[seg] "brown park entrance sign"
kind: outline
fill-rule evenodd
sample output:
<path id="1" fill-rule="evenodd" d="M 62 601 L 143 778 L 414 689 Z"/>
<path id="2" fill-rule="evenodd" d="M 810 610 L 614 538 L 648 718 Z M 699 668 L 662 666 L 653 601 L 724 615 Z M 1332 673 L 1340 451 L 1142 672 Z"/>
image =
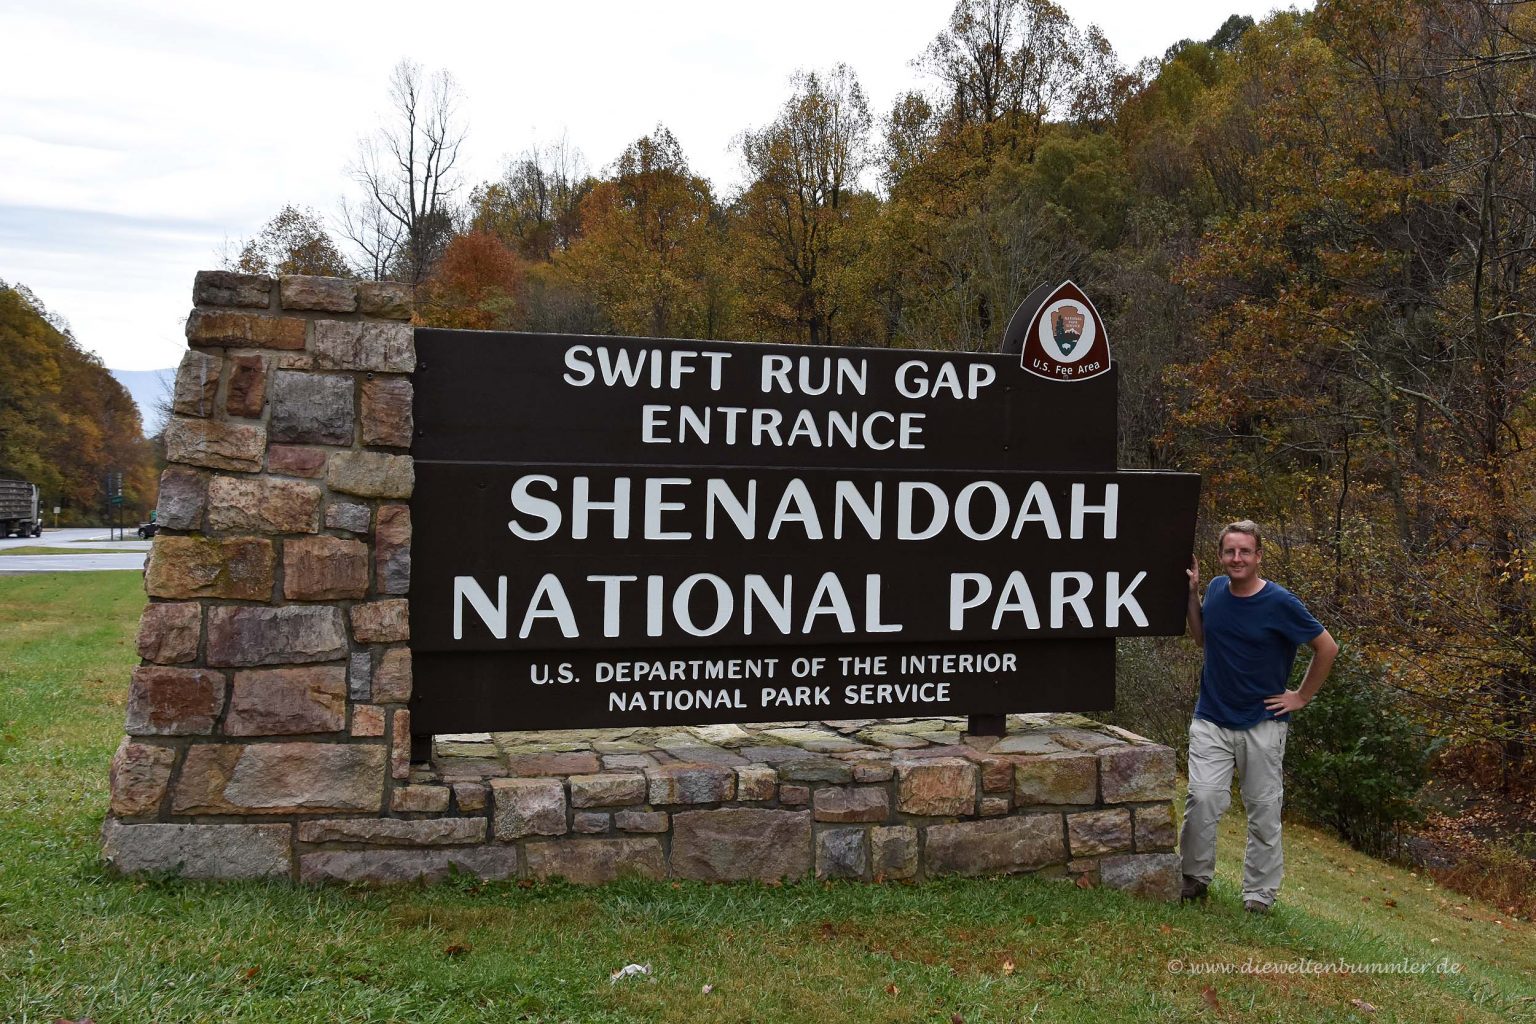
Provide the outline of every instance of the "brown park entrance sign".
<path id="1" fill-rule="evenodd" d="M 1116 374 L 1056 380 L 1025 371 L 1019 356 L 418 329 L 416 333 L 414 547 L 410 603 L 413 668 L 412 733 L 1104 710 L 1113 705 L 1114 637 L 1182 633 L 1199 480 L 1195 475 L 1115 471 Z"/>

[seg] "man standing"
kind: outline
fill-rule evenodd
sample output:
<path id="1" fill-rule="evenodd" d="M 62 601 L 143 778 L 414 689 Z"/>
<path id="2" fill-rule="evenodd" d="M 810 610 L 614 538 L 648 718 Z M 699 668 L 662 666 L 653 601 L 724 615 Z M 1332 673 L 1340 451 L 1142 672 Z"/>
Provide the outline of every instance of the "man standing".
<path id="1" fill-rule="evenodd" d="M 1214 871 L 1218 821 L 1229 805 L 1234 769 L 1238 775 L 1249 826 L 1241 892 L 1246 911 L 1268 913 L 1284 875 L 1281 836 L 1282 764 L 1290 713 L 1307 706 L 1325 681 L 1340 648 L 1294 594 L 1261 576 L 1262 541 L 1257 524 L 1246 519 L 1224 526 L 1217 541 L 1224 575 L 1211 580 L 1201 605 L 1198 560 L 1193 558 L 1189 576 L 1188 624 L 1191 636 L 1205 651 L 1199 696 L 1189 734 L 1188 790 L 1180 842 L 1183 878 L 1182 897 L 1187 900 L 1204 899 Z M 1287 685 L 1298 647 L 1306 643 L 1314 652 L 1299 690 L 1290 691 Z"/>

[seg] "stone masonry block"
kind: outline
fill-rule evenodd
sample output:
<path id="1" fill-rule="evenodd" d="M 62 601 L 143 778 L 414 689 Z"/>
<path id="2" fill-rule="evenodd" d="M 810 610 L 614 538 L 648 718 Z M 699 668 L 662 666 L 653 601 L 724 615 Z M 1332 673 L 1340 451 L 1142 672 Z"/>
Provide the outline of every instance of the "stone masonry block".
<path id="1" fill-rule="evenodd" d="M 126 875 L 169 872 L 188 879 L 252 879 L 288 876 L 291 870 L 290 825 L 219 824 L 124 824 L 110 819 L 103 828 L 102 857 L 113 871 Z"/>
<path id="2" fill-rule="evenodd" d="M 488 788 L 483 783 L 471 782 L 452 783 L 451 789 L 460 814 L 480 815 L 486 811 L 488 800 Z"/>
<path id="3" fill-rule="evenodd" d="M 1136 807 L 1133 812 L 1135 851 L 1141 853 L 1172 851 L 1177 843 L 1177 830 L 1174 823 L 1172 804 L 1163 803 L 1154 806 Z"/>
<path id="4" fill-rule="evenodd" d="M 1144 898 L 1172 902 L 1179 898 L 1181 884 L 1179 855 L 1175 853 L 1150 853 L 1146 854 L 1132 854 L 1104 857 L 1099 863 L 1100 882 L 1106 887 L 1126 891 Z"/>
<path id="5" fill-rule="evenodd" d="M 654 838 L 618 837 L 605 838 L 567 839 L 543 842 L 530 842 L 525 848 L 530 875 L 539 880 L 561 877 L 575 884 L 588 885 L 609 883 L 626 876 L 657 880 L 666 876 L 666 866 L 660 841 Z"/>
<path id="6" fill-rule="evenodd" d="M 413 330 L 408 324 L 329 321 L 315 321 L 313 352 L 316 367 L 322 369 L 351 370 L 393 373 L 411 373 L 416 367 Z"/>
<path id="7" fill-rule="evenodd" d="M 269 447 L 267 455 L 267 467 L 269 472 L 274 474 L 314 479 L 323 476 L 326 471 L 328 453 L 321 449 L 298 446 L 273 444 Z"/>
<path id="8" fill-rule="evenodd" d="M 343 375 L 310 373 L 278 369 L 272 377 L 272 411 L 268 429 L 272 442 L 349 446 L 353 443 L 355 435 L 354 384 L 351 378 Z"/>
<path id="9" fill-rule="evenodd" d="M 669 816 L 667 812 L 651 811 L 620 811 L 614 814 L 615 825 L 620 831 L 640 833 L 665 833 L 669 827 Z"/>
<path id="10" fill-rule="evenodd" d="M 427 813 L 444 814 L 448 811 L 451 794 L 451 790 L 447 786 L 433 785 L 409 785 L 396 788 L 391 795 L 391 810 L 397 813 Z"/>
<path id="11" fill-rule="evenodd" d="M 805 877 L 814 866 L 811 812 L 750 808 L 724 808 L 712 810 L 687 811 L 674 814 L 671 856 L 672 875 L 679 878 L 718 881 L 797 879 Z"/>
<path id="12" fill-rule="evenodd" d="M 386 750 L 382 745 L 355 743 L 276 742 L 246 745 L 228 744 L 191 746 L 173 795 L 173 812 L 179 814 L 281 814 L 343 812 L 381 812 L 383 803 Z"/>
<path id="13" fill-rule="evenodd" d="M 352 721 L 350 733 L 356 737 L 379 738 L 386 734 L 386 710 L 378 705 L 364 704 L 353 704 L 352 709 Z"/>
<path id="14" fill-rule="evenodd" d="M 517 777 L 589 775 L 599 772 L 599 761 L 591 752 L 572 752 L 514 753 L 505 758 L 508 774 Z"/>
<path id="15" fill-rule="evenodd" d="M 843 827 L 820 830 L 816 835 L 816 878 L 821 879 L 848 878 L 862 878 L 866 872 L 869 859 L 869 844 L 866 830 L 858 827 Z"/>
<path id="16" fill-rule="evenodd" d="M 235 672 L 229 711 L 224 726 L 224 734 L 236 736 L 263 736 L 337 732 L 343 729 L 345 721 L 346 687 L 345 668 L 338 666 L 305 666 Z"/>
<path id="17" fill-rule="evenodd" d="M 1064 863 L 1067 859 L 1061 815 L 1040 814 L 927 826 L 925 847 L 926 869 L 929 874 L 986 874 L 1033 870 L 1052 864 Z"/>
<path id="18" fill-rule="evenodd" d="M 361 393 L 362 442 L 366 445 L 406 448 L 411 445 L 413 433 L 413 389 L 410 379 L 403 377 L 381 377 L 364 381 Z"/>
<path id="19" fill-rule="evenodd" d="M 125 737 L 113 757 L 110 768 L 111 814 L 122 817 L 147 816 L 157 814 L 167 790 L 176 753 L 173 748 L 135 742 Z"/>
<path id="20" fill-rule="evenodd" d="M 163 665 L 185 664 L 196 660 L 201 636 L 202 611 L 201 604 L 194 602 L 159 603 L 147 604 L 140 621 L 137 643 L 138 656 L 147 661 Z"/>
<path id="21" fill-rule="evenodd" d="M 367 534 L 371 530 L 372 513 L 369 506 L 356 503 L 334 502 L 326 506 L 324 519 L 326 528 L 361 534 Z"/>
<path id="22" fill-rule="evenodd" d="M 486 841 L 486 820 L 482 818 L 448 818 L 409 820 L 391 819 L 325 819 L 300 822 L 297 827 L 297 842 L 308 844 L 337 843 L 360 843 L 372 846 L 446 846 L 482 843 Z"/>
<path id="23" fill-rule="evenodd" d="M 874 786 L 852 786 L 848 787 L 823 787 L 813 792 L 813 809 L 815 820 L 823 822 L 883 822 L 890 816 L 889 797 L 884 787 Z"/>
<path id="24" fill-rule="evenodd" d="M 350 654 L 348 666 L 348 676 L 349 698 L 355 702 L 364 702 L 372 700 L 372 657 L 371 652 L 364 650 Z"/>
<path id="25" fill-rule="evenodd" d="M 233 307 L 269 308 L 272 289 L 274 282 L 271 277 L 225 271 L 200 271 L 195 276 L 193 304 Z"/>
<path id="26" fill-rule="evenodd" d="M 694 804 L 724 802 L 734 799 L 736 778 L 734 770 L 725 766 L 690 764 L 677 764 L 644 769 L 648 785 L 648 802 L 653 805 Z"/>
<path id="27" fill-rule="evenodd" d="M 127 707 L 126 728 L 130 735 L 193 735 L 210 733 L 225 703 L 225 681 L 222 673 L 200 668 L 173 668 L 157 666 L 140 666 L 133 671 Z"/>
<path id="28" fill-rule="evenodd" d="M 167 462 L 245 472 L 255 472 L 260 469 L 267 442 L 266 429 L 259 425 L 173 416 L 167 426 L 164 435 Z"/>
<path id="29" fill-rule="evenodd" d="M 410 777 L 411 762 L 410 712 L 404 708 L 392 711 L 390 729 L 390 767 L 392 779 L 402 781 Z"/>
<path id="30" fill-rule="evenodd" d="M 227 414 L 234 417 L 259 418 L 265 406 L 267 376 L 265 359 L 258 355 L 238 355 L 230 358 L 230 377 L 227 391 L 225 409 Z"/>
<path id="31" fill-rule="evenodd" d="M 875 877 L 895 880 L 911 878 L 916 875 L 919 861 L 919 846 L 918 829 L 910 826 L 875 826 L 870 831 L 871 871 Z"/>
<path id="32" fill-rule="evenodd" d="M 376 586 L 380 593 L 405 595 L 409 590 L 411 570 L 411 548 L 412 528 L 409 505 L 387 504 L 379 507 L 375 532 Z"/>
<path id="33" fill-rule="evenodd" d="M 363 451 L 359 452 L 337 452 L 330 458 L 327 468 L 327 481 L 332 490 L 361 497 L 373 497 L 391 499 L 405 499 L 410 497 L 414 488 L 414 465 L 410 456 Z"/>
<path id="34" fill-rule="evenodd" d="M 209 474 L 182 466 L 170 465 L 161 474 L 157 504 L 158 523 L 162 528 L 172 530 L 200 530 L 204 522 Z"/>
<path id="35" fill-rule="evenodd" d="M 380 657 L 378 669 L 374 675 L 372 687 L 372 699 L 380 704 L 407 703 L 412 695 L 412 669 L 409 649 L 396 648 L 385 651 Z"/>
<path id="36" fill-rule="evenodd" d="M 777 786 L 778 774 L 770 765 L 750 764 L 734 768 L 738 779 L 736 799 L 740 801 L 768 801 L 774 798 Z"/>
<path id="37" fill-rule="evenodd" d="M 286 310 L 312 310 L 336 312 L 354 312 L 358 305 L 357 282 L 342 278 L 302 275 L 284 275 L 278 278 L 280 307 Z"/>
<path id="38" fill-rule="evenodd" d="M 448 877 L 452 872 L 489 881 L 505 880 L 518 874 L 518 850 L 514 847 L 465 846 L 460 847 L 378 850 L 322 850 L 303 853 L 299 858 L 299 878 L 303 884 L 319 884 L 332 882 L 381 884 L 434 883 Z"/>
<path id="39" fill-rule="evenodd" d="M 216 395 L 221 374 L 222 361 L 219 356 L 193 350 L 183 355 L 176 374 L 174 383 L 172 409 L 175 414 L 189 417 L 204 418 L 211 416 L 215 410 Z"/>
<path id="40" fill-rule="evenodd" d="M 569 779 L 571 805 L 578 808 L 599 807 L 622 807 L 646 802 L 647 782 L 645 776 L 639 773 L 601 773 L 588 775 L 573 775 Z"/>
<path id="41" fill-rule="evenodd" d="M 567 832 L 565 791 L 560 779 L 521 779 L 490 779 L 494 812 L 494 833 L 497 840 L 505 842 L 531 835 L 563 835 Z"/>
<path id="42" fill-rule="evenodd" d="M 1068 814 L 1066 819 L 1070 852 L 1073 857 L 1092 857 L 1106 853 L 1127 852 L 1131 849 L 1132 827 L 1130 810 L 1124 808 L 1109 809 Z"/>
<path id="43" fill-rule="evenodd" d="M 195 536 L 175 536 L 160 534 L 154 539 L 146 579 L 146 589 L 151 597 L 172 599 L 215 598 L 238 600 L 267 601 L 272 598 L 275 581 L 275 556 L 270 540 L 246 537 L 220 539 Z"/>
<path id="44" fill-rule="evenodd" d="M 409 640 L 408 603 L 407 599 L 391 599 L 357 604 L 351 607 L 350 616 L 355 640 L 360 643 L 388 643 Z"/>
<path id="45" fill-rule="evenodd" d="M 258 477 L 215 476 L 208 484 L 208 529 L 220 531 L 239 531 L 264 534 L 315 533 L 319 527 L 319 514 L 322 492 L 317 486 L 299 481 Z"/>
<path id="46" fill-rule="evenodd" d="M 1102 800 L 1106 803 L 1124 803 L 1172 800 L 1174 793 L 1176 768 L 1173 750 L 1167 747 L 1149 744 L 1111 748 L 1100 755 Z"/>
<path id="47" fill-rule="evenodd" d="M 606 812 L 582 811 L 574 811 L 572 814 L 571 831 L 575 833 L 592 834 L 601 834 L 608 832 L 611 822 L 611 815 Z"/>
<path id="48" fill-rule="evenodd" d="M 929 816 L 952 816 L 973 814 L 977 798 L 977 768 L 967 759 L 955 757 L 936 757 L 898 763 L 896 767 L 898 794 L 898 810 L 907 814 Z"/>
<path id="49" fill-rule="evenodd" d="M 186 334 L 189 345 L 194 348 L 221 347 L 301 350 L 305 348 L 306 323 L 303 319 L 216 310 L 193 310 L 187 319 Z"/>
<path id="50" fill-rule="evenodd" d="M 408 320 L 412 317 L 413 301 L 412 289 L 404 282 L 381 281 L 363 281 L 358 283 L 358 312 L 364 315 L 394 320 Z"/>
<path id="51" fill-rule="evenodd" d="M 288 600 L 331 600 L 364 597 L 368 586 L 368 549 L 366 544 L 358 540 L 320 535 L 289 539 L 284 545 L 283 558 L 284 571 L 283 592 Z"/>
<path id="52" fill-rule="evenodd" d="M 1091 754 L 1071 752 L 1020 758 L 1016 764 L 1014 789 L 1015 801 L 1019 806 L 1092 805 L 1097 802 L 1098 784 L 1098 758 Z"/>
<path id="53" fill-rule="evenodd" d="M 334 661 L 347 656 L 348 648 L 341 609 L 329 606 L 293 606 L 273 608 L 245 606 L 210 607 L 207 612 L 207 664 L 237 667 Z"/>

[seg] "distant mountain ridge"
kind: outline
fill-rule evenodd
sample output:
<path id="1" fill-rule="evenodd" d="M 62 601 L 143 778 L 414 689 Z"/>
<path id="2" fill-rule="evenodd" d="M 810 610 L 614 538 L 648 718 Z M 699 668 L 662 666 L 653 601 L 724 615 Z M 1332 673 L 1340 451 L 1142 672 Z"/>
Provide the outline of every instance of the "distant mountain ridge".
<path id="1" fill-rule="evenodd" d="M 174 383 L 176 367 L 152 370 L 109 370 L 112 376 L 127 389 L 138 408 L 146 437 L 157 434 L 162 426 L 159 407 L 162 402 L 168 402 Z"/>

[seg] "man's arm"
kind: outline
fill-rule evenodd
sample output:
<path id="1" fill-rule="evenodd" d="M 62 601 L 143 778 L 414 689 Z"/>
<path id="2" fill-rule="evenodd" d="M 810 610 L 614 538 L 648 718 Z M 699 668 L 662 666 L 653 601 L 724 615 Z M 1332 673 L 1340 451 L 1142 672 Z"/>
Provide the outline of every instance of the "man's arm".
<path id="1" fill-rule="evenodd" d="M 1340 647 L 1325 629 L 1321 634 L 1309 642 L 1313 654 L 1299 689 L 1295 691 L 1286 690 L 1280 694 L 1265 699 L 1266 708 L 1274 714 L 1287 713 L 1300 710 L 1310 702 L 1328 677 Z"/>
<path id="2" fill-rule="evenodd" d="M 1199 586 L 1200 572 L 1197 558 L 1192 555 L 1190 568 L 1186 570 L 1189 581 L 1189 589 L 1187 619 L 1189 634 L 1197 645 L 1203 648 L 1204 640 L 1203 618 L 1200 597 Z"/>

